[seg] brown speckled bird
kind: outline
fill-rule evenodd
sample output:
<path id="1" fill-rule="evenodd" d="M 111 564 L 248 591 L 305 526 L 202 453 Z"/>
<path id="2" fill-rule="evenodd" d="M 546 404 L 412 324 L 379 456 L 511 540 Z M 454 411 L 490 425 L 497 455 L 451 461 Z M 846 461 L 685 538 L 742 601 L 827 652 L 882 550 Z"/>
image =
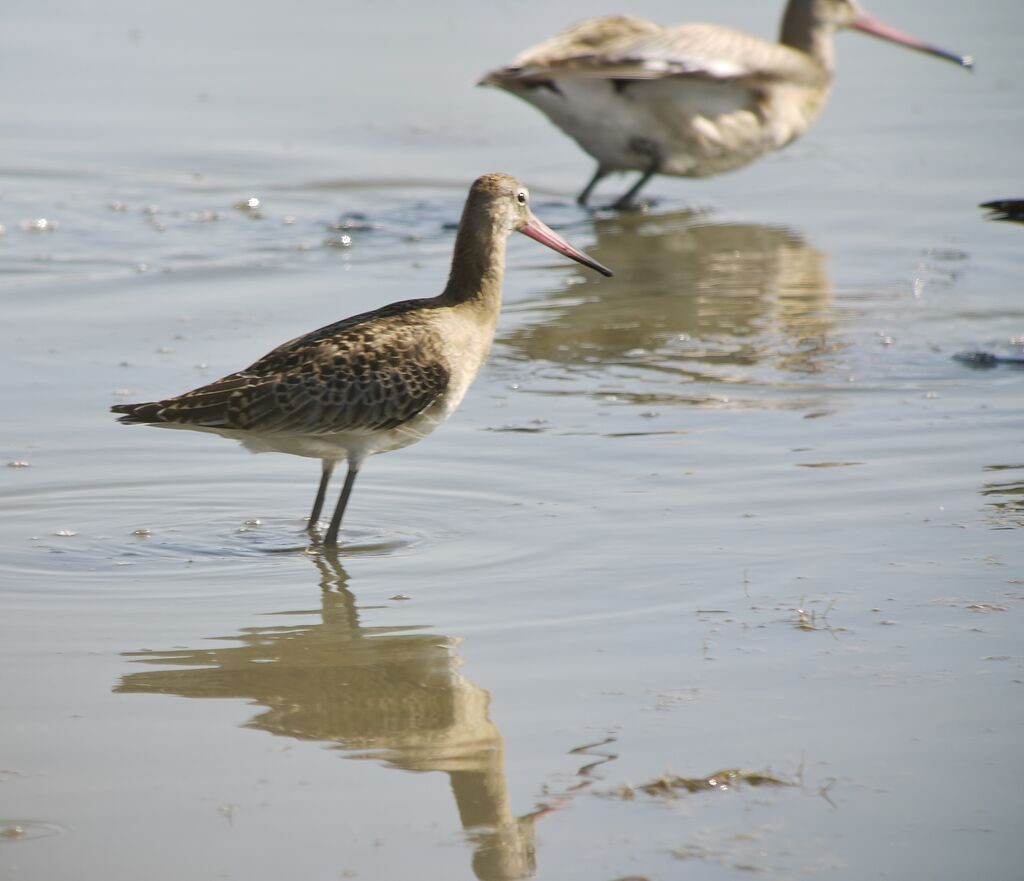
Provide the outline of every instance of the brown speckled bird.
<path id="1" fill-rule="evenodd" d="M 613 273 L 564 240 L 531 213 L 527 188 L 506 174 L 486 174 L 472 184 L 459 225 L 448 284 L 437 297 L 398 302 L 335 323 L 284 343 L 245 369 L 182 395 L 157 402 L 115 405 L 111 411 L 124 414 L 119 421 L 211 432 L 238 440 L 254 452 L 274 451 L 322 459 L 322 475 L 308 527 L 316 527 L 332 473 L 338 461 L 347 460 L 348 469 L 341 495 L 323 543 L 334 546 L 358 470 L 367 456 L 404 447 L 427 436 L 456 409 L 488 354 L 499 314 L 508 235 L 516 230 L 607 276 Z"/>
<path id="2" fill-rule="evenodd" d="M 636 17 L 615 16 L 586 20 L 519 55 L 510 65 L 487 73 L 479 84 L 500 87 L 538 108 L 598 162 L 596 172 L 577 199 L 583 205 L 598 182 L 610 172 L 636 170 L 642 173 L 636 184 L 613 205 L 626 208 L 653 174 L 703 178 L 740 168 L 769 151 L 779 149 L 803 133 L 823 109 L 831 88 L 833 72 L 833 36 L 837 30 L 850 28 L 969 67 L 972 59 L 943 50 L 900 32 L 868 14 L 855 0 L 789 0 L 783 18 L 779 42 L 772 43 L 717 24 L 693 24 L 664 27 Z"/>

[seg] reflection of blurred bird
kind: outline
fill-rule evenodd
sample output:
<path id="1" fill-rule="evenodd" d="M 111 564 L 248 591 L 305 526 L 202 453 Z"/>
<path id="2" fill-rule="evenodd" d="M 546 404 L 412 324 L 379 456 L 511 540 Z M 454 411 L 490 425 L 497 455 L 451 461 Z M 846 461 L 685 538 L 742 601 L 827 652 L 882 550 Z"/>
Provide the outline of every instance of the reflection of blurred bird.
<path id="1" fill-rule="evenodd" d="M 531 214 L 527 190 L 509 175 L 491 174 L 477 178 L 470 190 L 459 227 L 448 285 L 438 297 L 400 302 L 340 321 L 285 343 L 247 368 L 210 384 L 167 400 L 113 406 L 124 423 L 142 423 L 212 432 L 239 440 L 254 452 L 275 451 L 322 459 L 322 476 L 309 524 L 315 527 L 336 462 L 347 459 L 349 473 L 323 543 L 334 546 L 357 472 L 367 455 L 402 448 L 427 436 L 456 409 L 487 355 L 500 309 L 507 237 L 516 230 L 577 261 L 607 275 L 611 273 L 564 240 Z"/>
<path id="2" fill-rule="evenodd" d="M 462 824 L 474 843 L 473 867 L 481 881 L 511 881 L 532 876 L 535 862 L 534 814 L 516 818 L 512 811 L 505 769 L 504 740 L 489 716 L 489 694 L 458 673 L 457 640 L 434 633 L 414 633 L 419 628 L 366 628 L 360 624 L 354 596 L 343 586 L 348 578 L 336 558 L 315 557 L 323 589 L 319 623 L 245 629 L 227 647 L 126 653 L 134 662 L 163 668 L 125 675 L 114 691 L 121 693 L 156 693 L 201 698 L 245 698 L 267 708 L 248 722 L 249 727 L 303 740 L 332 742 L 340 748 L 383 760 L 395 768 L 419 771 L 442 771 L 448 774 Z"/>
<path id="3" fill-rule="evenodd" d="M 1024 467 L 1013 465 L 992 465 L 984 467 L 986 472 L 994 472 L 1011 479 L 985 482 L 980 492 L 987 500 L 986 511 L 989 521 L 999 528 L 1024 528 Z"/>
<path id="4" fill-rule="evenodd" d="M 642 19 L 622 16 L 587 20 L 522 53 L 509 65 L 486 74 L 480 84 L 501 87 L 535 106 L 598 162 L 596 172 L 577 199 L 583 205 L 598 182 L 612 171 L 642 171 L 640 180 L 614 204 L 626 208 L 651 176 L 658 173 L 686 177 L 705 177 L 740 168 L 767 152 L 783 147 L 804 132 L 822 110 L 830 91 L 833 68 L 833 35 L 837 29 L 851 28 L 970 67 L 971 60 L 924 43 L 895 30 L 868 15 L 854 0 L 790 0 L 784 14 L 779 43 L 771 43 L 719 25 L 696 24 L 662 27 Z"/>
<path id="5" fill-rule="evenodd" d="M 686 211 L 659 215 L 620 214 L 594 222 L 597 239 L 592 251 L 616 265 L 617 279 L 599 286 L 590 286 L 585 279 L 561 292 L 546 295 L 543 301 L 525 304 L 531 317 L 499 342 L 530 361 L 550 362 L 580 367 L 617 365 L 692 373 L 759 365 L 811 374 L 823 368 L 823 359 L 837 348 L 830 305 L 832 294 L 825 256 L 789 230 L 754 225 L 706 223 L 700 215 Z"/>

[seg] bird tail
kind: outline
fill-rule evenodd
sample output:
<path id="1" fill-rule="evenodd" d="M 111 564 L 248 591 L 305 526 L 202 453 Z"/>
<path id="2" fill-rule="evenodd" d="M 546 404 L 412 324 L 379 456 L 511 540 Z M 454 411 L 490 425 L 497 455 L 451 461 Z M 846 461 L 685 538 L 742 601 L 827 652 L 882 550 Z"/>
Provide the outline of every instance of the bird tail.
<path id="1" fill-rule="evenodd" d="M 520 75 L 521 69 L 514 67 L 506 67 L 493 70 L 487 73 L 478 80 L 476 86 L 489 86 L 499 88 L 507 88 L 520 79 Z"/>
<path id="2" fill-rule="evenodd" d="M 163 402 L 147 402 L 132 404 L 119 404 L 111 407 L 111 412 L 120 414 L 124 414 L 118 421 L 125 424 L 148 424 L 159 423 L 167 421 L 161 414 L 163 407 Z"/>

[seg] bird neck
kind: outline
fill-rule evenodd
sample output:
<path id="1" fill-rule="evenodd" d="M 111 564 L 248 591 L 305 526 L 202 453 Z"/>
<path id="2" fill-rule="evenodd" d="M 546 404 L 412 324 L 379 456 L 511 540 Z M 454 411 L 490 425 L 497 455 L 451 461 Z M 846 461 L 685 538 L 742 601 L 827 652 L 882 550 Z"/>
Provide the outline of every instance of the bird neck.
<path id="1" fill-rule="evenodd" d="M 804 53 L 822 66 L 827 73 L 831 74 L 834 69 L 834 40 L 835 26 L 830 22 L 819 18 L 814 12 L 815 0 L 790 0 L 783 17 L 779 42 L 784 45 Z"/>
<path id="2" fill-rule="evenodd" d="M 467 205 L 456 239 L 449 279 L 440 299 L 447 305 L 467 304 L 474 308 L 496 313 L 500 309 L 503 279 L 506 259 L 507 233 L 494 227 L 489 218 L 480 218 L 484 222 L 474 223 Z"/>

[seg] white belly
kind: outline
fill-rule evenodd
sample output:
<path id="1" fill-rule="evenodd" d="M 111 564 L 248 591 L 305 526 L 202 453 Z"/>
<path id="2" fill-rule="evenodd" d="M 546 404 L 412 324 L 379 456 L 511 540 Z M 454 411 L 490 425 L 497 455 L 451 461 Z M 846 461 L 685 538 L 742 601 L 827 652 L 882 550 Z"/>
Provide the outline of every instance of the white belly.
<path id="1" fill-rule="evenodd" d="M 638 139 L 655 145 L 662 158 L 661 173 L 679 176 L 702 177 L 740 168 L 767 152 L 777 149 L 799 135 L 816 115 L 820 102 L 811 110 L 804 101 L 779 101 L 775 95 L 762 99 L 745 86 L 692 79 L 670 78 L 629 82 L 620 90 L 607 80 L 557 80 L 558 94 L 546 87 L 516 90 L 516 94 L 537 107 L 607 170 L 646 170 L 651 163 L 650 154 L 635 148 Z"/>

